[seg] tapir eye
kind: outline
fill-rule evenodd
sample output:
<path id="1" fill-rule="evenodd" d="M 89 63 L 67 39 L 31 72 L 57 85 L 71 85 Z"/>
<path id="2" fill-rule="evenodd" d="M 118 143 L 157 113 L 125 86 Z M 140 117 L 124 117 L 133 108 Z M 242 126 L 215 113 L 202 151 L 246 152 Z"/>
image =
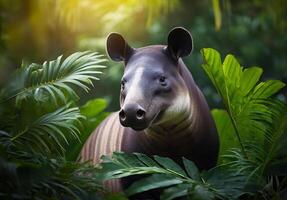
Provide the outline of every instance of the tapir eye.
<path id="1" fill-rule="evenodd" d="M 127 80 L 123 79 L 121 81 L 121 89 L 124 90 L 124 88 L 126 81 Z"/>
<path id="2" fill-rule="evenodd" d="M 159 83 L 160 81 L 161 85 L 165 86 L 166 84 L 166 77 L 164 76 L 160 76 L 159 79 Z"/>

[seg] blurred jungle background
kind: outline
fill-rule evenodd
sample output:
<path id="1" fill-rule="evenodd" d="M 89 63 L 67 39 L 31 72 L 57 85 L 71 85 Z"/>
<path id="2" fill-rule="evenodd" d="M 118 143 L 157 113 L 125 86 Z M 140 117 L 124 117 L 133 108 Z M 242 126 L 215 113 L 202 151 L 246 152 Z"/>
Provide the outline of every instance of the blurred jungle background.
<path id="1" fill-rule="evenodd" d="M 139 174 L 150 174 L 133 185 L 122 195 L 108 199 L 125 199 L 132 194 L 159 188 L 166 188 L 161 195 L 161 199 L 173 199 L 180 196 L 187 196 L 193 199 L 287 199 L 287 106 L 286 86 L 287 78 L 287 0 L 281 0 L 131 0 L 0 0 L 0 199 L 100 199 L 104 192 L 101 181 Z M 192 161 L 184 160 L 184 170 L 170 159 L 156 156 L 152 159 L 142 154 L 114 153 L 112 158 L 103 158 L 102 167 L 94 166 L 89 163 L 78 163 L 78 156 L 84 143 L 95 128 L 109 113 L 119 109 L 120 80 L 124 69 L 122 64 L 106 60 L 105 44 L 107 35 L 111 32 L 120 32 L 134 48 L 155 44 L 166 44 L 168 32 L 175 26 L 183 26 L 193 34 L 194 49 L 192 55 L 184 59 L 195 80 L 205 95 L 212 110 L 220 138 L 220 153 L 217 166 L 207 171 L 200 172 Z"/>
<path id="2" fill-rule="evenodd" d="M 39 63 L 52 59 L 61 54 L 68 55 L 74 52 L 89 50 L 105 54 L 105 40 L 109 32 L 118 32 L 124 35 L 129 44 L 135 48 L 147 45 L 158 44 L 166 44 L 168 32 L 175 26 L 182 26 L 191 31 L 194 41 L 194 49 L 192 55 L 185 59 L 186 63 L 200 87 L 206 96 L 211 107 L 219 107 L 220 100 L 200 66 L 203 62 L 199 51 L 204 47 L 211 47 L 220 51 L 223 55 L 232 52 L 243 66 L 259 66 L 264 68 L 264 79 L 277 79 L 287 82 L 287 2 L 283 0 L 248 0 L 244 1 L 226 0 L 145 0 L 141 1 L 133 0 L 27 0 L 1 0 L 0 31 L 0 84 L 5 83 L 9 73 L 21 65 L 22 61 L 28 63 L 35 62 Z M 118 101 L 120 86 L 119 81 L 122 75 L 123 69 L 122 63 L 109 62 L 107 68 L 99 81 L 88 95 L 83 92 L 80 100 L 83 104 L 88 99 L 96 97 L 105 97 L 109 102 L 108 111 L 114 111 L 120 108 Z M 279 98 L 286 99 L 282 94 Z"/>

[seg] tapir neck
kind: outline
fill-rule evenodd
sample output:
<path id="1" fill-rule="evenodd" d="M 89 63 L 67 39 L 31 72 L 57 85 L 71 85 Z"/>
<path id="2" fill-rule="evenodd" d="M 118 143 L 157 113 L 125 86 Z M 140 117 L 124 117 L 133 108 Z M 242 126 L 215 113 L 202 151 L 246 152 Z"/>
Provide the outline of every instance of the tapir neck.
<path id="1" fill-rule="evenodd" d="M 195 141 L 191 141 L 196 138 L 196 140 L 202 136 L 197 135 L 196 137 L 194 134 L 198 134 L 199 130 L 207 131 L 210 128 L 208 124 L 211 119 L 209 115 L 209 109 L 204 98 L 202 94 L 195 83 L 192 76 L 182 61 L 179 61 L 179 68 L 181 73 L 187 87 L 187 91 L 184 92 L 189 96 L 187 100 L 189 104 L 186 106 L 184 111 L 176 114 L 172 117 L 166 122 L 162 124 L 157 124 L 153 125 L 145 131 L 146 137 L 154 144 L 160 146 L 166 146 L 171 144 L 174 146 L 180 146 L 184 148 L 189 148 L 188 145 L 194 144 Z"/>
<path id="2" fill-rule="evenodd" d="M 153 125 L 145 131 L 145 133 L 148 139 L 153 141 L 153 143 L 157 143 L 159 145 L 169 145 L 170 141 L 171 142 L 177 141 L 175 142 L 180 145 L 182 142 L 185 143 L 187 139 L 191 137 L 193 124 L 194 124 L 194 120 L 192 110 L 193 112 L 191 101 L 189 101 L 189 105 L 183 112 L 179 113 L 176 114 L 168 120 L 163 123 Z"/>
<path id="3" fill-rule="evenodd" d="M 150 155 L 157 155 L 169 157 L 181 163 L 181 158 L 183 157 L 195 161 L 196 165 L 201 169 L 207 169 L 215 165 L 217 159 L 210 159 L 210 154 L 211 152 L 217 156 L 219 143 L 214 122 L 210 114 L 209 108 L 203 95 L 195 83 L 192 76 L 181 60 L 179 64 L 179 69 L 186 86 L 185 93 L 189 96 L 188 100 L 189 105 L 179 113 L 175 112 L 175 115 L 168 115 L 172 116 L 163 122 L 165 123 L 156 122 L 143 132 L 140 134 L 132 134 L 134 131 L 130 128 L 126 130 L 131 134 L 126 134 L 126 141 L 129 141 L 124 150 L 128 152 L 141 152 Z M 181 92 L 180 94 L 185 94 Z"/>

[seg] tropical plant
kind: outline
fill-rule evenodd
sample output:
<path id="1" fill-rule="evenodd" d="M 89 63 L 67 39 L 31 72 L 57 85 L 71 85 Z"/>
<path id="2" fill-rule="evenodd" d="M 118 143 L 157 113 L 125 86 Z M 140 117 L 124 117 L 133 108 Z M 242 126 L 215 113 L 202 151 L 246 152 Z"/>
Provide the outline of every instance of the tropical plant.
<path id="1" fill-rule="evenodd" d="M 287 106 L 273 96 L 286 85 L 277 79 L 258 83 L 263 71 L 260 67 L 243 68 L 232 55 L 227 55 L 222 64 L 219 52 L 212 49 L 202 49 L 202 54 L 205 61 L 203 68 L 222 99 L 225 109 L 216 109 L 212 111 L 220 137 L 221 144 L 219 165 L 209 171 L 200 173 L 193 163 L 183 158 L 185 169 L 183 169 L 170 159 L 156 156 L 152 159 L 142 154 L 136 154 L 114 153 L 112 157 L 103 157 L 102 170 L 102 176 L 103 180 L 142 174 L 152 174 L 132 184 L 126 191 L 127 196 L 153 189 L 164 188 L 160 199 L 172 199 L 181 196 L 186 196 L 192 199 L 236 199 L 243 196 L 250 199 L 263 198 L 283 198 L 287 189 L 287 162 L 287 151 L 286 147 L 287 129 Z"/>
<path id="2" fill-rule="evenodd" d="M 61 55 L 55 60 L 38 64 L 24 65 L 16 71 L 4 88 L 1 89 L 0 106 L 0 198 L 9 199 L 81 199 L 90 198 L 102 188 L 101 183 L 95 178 L 96 168 L 88 163 L 76 163 L 76 156 L 80 153 L 73 150 L 71 156 L 67 150 L 72 149 L 71 144 L 82 144 L 84 141 L 80 133 L 83 132 L 86 138 L 85 124 L 94 119 L 101 120 L 106 115 L 100 114 L 106 105 L 105 100 L 94 100 L 91 108 L 90 103 L 80 108 L 76 106 L 77 95 L 76 93 L 80 88 L 88 92 L 89 86 L 93 86 L 93 80 L 99 80 L 96 76 L 104 66 L 102 56 L 96 53 L 86 52 L 77 52 L 63 60 Z M 94 104 L 100 101 L 102 105 L 95 111 L 86 111 L 92 108 L 94 109 L 100 104 Z M 88 118 L 87 122 L 82 122 L 86 115 Z M 100 198 L 97 194 L 94 199 Z"/>
<path id="3" fill-rule="evenodd" d="M 249 178 L 255 178 L 261 189 L 260 193 L 266 198 L 270 195 L 277 198 L 283 195 L 287 188 L 286 180 L 287 158 L 286 140 L 287 136 L 287 105 L 272 96 L 286 85 L 279 80 L 270 80 L 263 82 L 258 82 L 263 72 L 261 68 L 253 67 L 244 69 L 232 55 L 227 55 L 222 65 L 220 56 L 218 52 L 212 49 L 203 49 L 202 53 L 206 62 L 203 67 L 221 97 L 226 110 L 213 110 L 213 114 L 219 131 L 222 144 L 221 153 L 223 156 L 221 163 L 227 163 L 230 167 L 246 173 Z M 231 150 L 231 147 L 241 147 Z"/>
<path id="4" fill-rule="evenodd" d="M 134 182 L 124 193 L 129 196 L 154 189 L 165 188 L 161 194 L 160 198 L 167 200 L 185 196 L 187 196 L 191 199 L 212 199 L 216 198 L 223 199 L 234 199 L 248 192 L 244 190 L 245 184 L 245 176 L 239 173 L 232 173 L 225 168 L 215 168 L 209 171 L 200 172 L 193 162 L 184 158 L 183 159 L 184 168 L 180 167 L 179 165 L 169 158 L 157 156 L 151 158 L 144 154 L 136 153 L 131 154 L 120 152 L 114 152 L 112 157 L 106 156 L 101 157 L 103 161 L 101 164 L 102 170 L 99 171 L 98 179 L 105 180 L 125 177 L 133 175 L 140 175 L 144 174 L 151 175 Z"/>
<path id="5" fill-rule="evenodd" d="M 263 70 L 257 67 L 243 68 L 232 55 L 227 55 L 222 64 L 219 52 L 212 49 L 202 49 L 202 54 L 205 61 L 203 68 L 216 89 L 222 100 L 225 109 L 214 109 L 212 113 L 220 136 L 221 144 L 219 164 L 215 168 L 200 172 L 192 161 L 183 158 L 181 167 L 171 159 L 158 156 L 150 157 L 137 153 L 132 154 L 116 152 L 111 157 L 103 156 L 103 162 L 98 166 L 93 166 L 88 163 L 79 163 L 75 162 L 83 143 L 98 123 L 106 117 L 108 113 L 104 112 L 107 104 L 102 98 L 89 101 L 80 108 L 76 106 L 78 88 L 88 91 L 96 75 L 100 73 L 99 69 L 105 67 L 101 64 L 105 61 L 99 54 L 85 52 L 75 53 L 63 60 L 61 56 L 55 60 L 41 64 L 23 65 L 12 77 L 0 93 L 0 197 L 7 199 L 97 199 L 108 196 L 102 186 L 102 181 L 136 175 L 146 175 L 125 190 L 125 194 L 129 196 L 139 193 L 162 188 L 161 199 L 172 199 L 185 196 L 190 199 L 258 199 L 283 198 L 287 189 L 287 151 L 286 147 L 287 121 L 287 106 L 273 96 L 286 85 L 280 81 L 274 80 L 259 82 Z M 123 195 L 109 195 L 108 199 L 126 199 Z"/>

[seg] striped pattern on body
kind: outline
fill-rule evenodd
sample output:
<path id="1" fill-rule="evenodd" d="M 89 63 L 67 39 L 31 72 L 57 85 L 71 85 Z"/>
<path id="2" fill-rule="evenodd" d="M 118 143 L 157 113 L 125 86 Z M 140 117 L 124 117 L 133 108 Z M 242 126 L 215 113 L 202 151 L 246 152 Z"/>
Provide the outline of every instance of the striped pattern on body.
<path id="1" fill-rule="evenodd" d="M 113 113 L 107 117 L 96 129 L 90 136 L 86 142 L 84 146 L 80 155 L 80 162 L 90 161 L 94 164 L 98 164 L 102 155 L 111 155 L 115 151 L 122 151 L 122 138 L 124 129 L 119 122 L 118 113 Z M 112 180 L 106 181 L 104 185 L 108 190 L 112 192 L 116 192 L 121 191 L 121 184 L 119 179 L 115 179 L 117 180 Z"/>

